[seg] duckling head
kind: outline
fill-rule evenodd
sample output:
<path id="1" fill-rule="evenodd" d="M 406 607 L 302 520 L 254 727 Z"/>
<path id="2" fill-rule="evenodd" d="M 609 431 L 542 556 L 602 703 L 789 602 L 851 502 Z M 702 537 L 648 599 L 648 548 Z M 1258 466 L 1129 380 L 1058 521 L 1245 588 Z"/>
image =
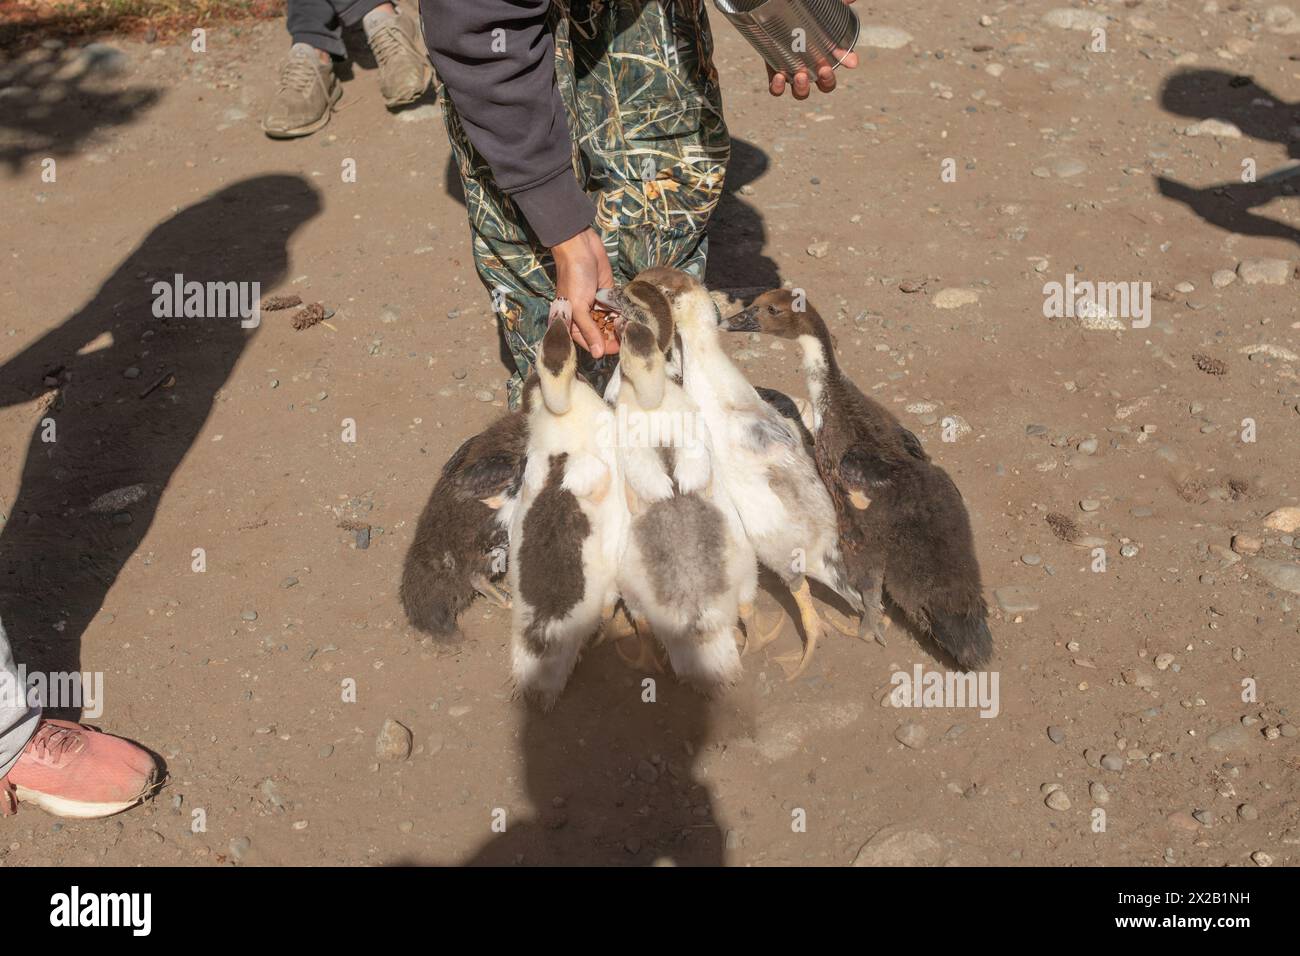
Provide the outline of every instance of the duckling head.
<path id="1" fill-rule="evenodd" d="M 683 271 L 657 265 L 638 273 L 631 286 L 642 282 L 657 291 L 667 302 L 672 331 L 680 331 L 684 336 L 713 335 L 719 326 L 720 316 L 717 308 L 703 283 Z"/>
<path id="2" fill-rule="evenodd" d="M 638 404 L 645 410 L 654 410 L 662 404 L 666 378 L 666 366 L 664 354 L 659 349 L 655 333 L 649 325 L 633 318 L 626 323 L 620 350 L 620 365 L 624 379 L 635 391 Z"/>
<path id="3" fill-rule="evenodd" d="M 796 341 L 805 335 L 820 338 L 824 330 L 824 324 L 815 309 L 809 304 L 801 291 L 786 289 L 775 289 L 759 295 L 749 307 L 723 320 L 723 326 L 726 330 L 736 332 L 759 332 Z"/>
<path id="4" fill-rule="evenodd" d="M 575 380 L 577 360 L 575 347 L 566 324 L 560 319 L 551 322 L 542 340 L 539 359 L 536 369 L 542 400 L 548 411 L 554 415 L 564 415 L 569 411 L 571 404 L 571 391 Z"/>
<path id="5" fill-rule="evenodd" d="M 622 337 L 629 323 L 638 322 L 650 329 L 660 352 L 667 352 L 672 346 L 675 332 L 670 304 L 664 292 L 655 284 L 642 277 L 656 271 L 673 271 L 650 269 L 640 274 L 624 287 L 600 290 L 597 294 L 597 302 L 605 308 L 618 313 L 617 326 Z"/>

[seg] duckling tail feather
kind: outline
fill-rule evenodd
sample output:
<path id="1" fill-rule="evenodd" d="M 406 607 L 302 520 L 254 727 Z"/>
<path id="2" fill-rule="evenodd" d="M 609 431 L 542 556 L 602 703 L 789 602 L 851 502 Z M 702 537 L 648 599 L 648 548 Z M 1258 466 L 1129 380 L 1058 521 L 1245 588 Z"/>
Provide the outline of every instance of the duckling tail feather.
<path id="1" fill-rule="evenodd" d="M 928 615 L 931 635 L 957 662 L 967 669 L 976 669 L 988 663 L 993 653 L 992 638 L 983 609 L 976 609 L 963 614 L 953 614 L 945 612 L 932 613 Z"/>

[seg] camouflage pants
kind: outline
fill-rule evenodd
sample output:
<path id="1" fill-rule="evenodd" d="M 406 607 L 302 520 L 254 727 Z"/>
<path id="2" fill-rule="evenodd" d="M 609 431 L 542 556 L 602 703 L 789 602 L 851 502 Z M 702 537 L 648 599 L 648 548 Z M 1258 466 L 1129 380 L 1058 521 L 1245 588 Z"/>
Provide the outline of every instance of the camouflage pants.
<path id="1" fill-rule="evenodd" d="M 703 0 L 553 0 L 548 16 L 556 47 L 555 74 L 573 137 L 573 166 L 579 181 L 596 206 L 596 222 L 617 281 L 625 281 L 651 265 L 670 265 L 702 277 L 707 250 L 706 226 L 722 190 L 730 149 Z M 509 384 L 510 406 L 517 407 L 522 380 L 531 370 L 554 294 L 554 264 L 548 249 L 540 244 L 512 200 L 498 190 L 489 167 L 466 138 L 453 102 L 444 88 L 441 98 L 445 122 L 465 194 L 477 272 L 490 294 L 515 368 Z"/>

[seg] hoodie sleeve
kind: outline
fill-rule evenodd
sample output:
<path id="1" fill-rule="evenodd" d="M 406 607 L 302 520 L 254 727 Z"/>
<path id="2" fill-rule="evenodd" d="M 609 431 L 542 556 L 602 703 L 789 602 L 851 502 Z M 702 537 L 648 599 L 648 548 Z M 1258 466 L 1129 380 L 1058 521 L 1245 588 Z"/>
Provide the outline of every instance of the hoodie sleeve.
<path id="1" fill-rule="evenodd" d="M 513 199 L 542 243 L 552 247 L 591 226 L 595 208 L 577 181 L 572 167 L 572 140 L 561 97 L 555 83 L 554 41 L 546 22 L 550 0 L 420 0 L 423 30 L 431 59 L 458 114 L 469 141 L 490 166 L 499 188 Z"/>

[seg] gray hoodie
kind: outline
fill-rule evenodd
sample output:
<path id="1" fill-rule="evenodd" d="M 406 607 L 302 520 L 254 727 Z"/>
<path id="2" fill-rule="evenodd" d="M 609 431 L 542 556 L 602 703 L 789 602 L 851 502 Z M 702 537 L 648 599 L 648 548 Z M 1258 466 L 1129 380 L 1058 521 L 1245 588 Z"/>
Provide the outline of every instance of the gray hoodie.
<path id="1" fill-rule="evenodd" d="M 591 226 L 595 208 L 575 177 L 572 162 L 572 141 L 564 107 L 555 83 L 554 42 L 546 21 L 550 0 L 420 0 L 423 30 L 431 59 L 460 118 L 466 137 L 491 168 L 498 187 L 513 199 L 542 243 L 552 247 Z"/>

